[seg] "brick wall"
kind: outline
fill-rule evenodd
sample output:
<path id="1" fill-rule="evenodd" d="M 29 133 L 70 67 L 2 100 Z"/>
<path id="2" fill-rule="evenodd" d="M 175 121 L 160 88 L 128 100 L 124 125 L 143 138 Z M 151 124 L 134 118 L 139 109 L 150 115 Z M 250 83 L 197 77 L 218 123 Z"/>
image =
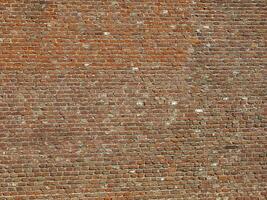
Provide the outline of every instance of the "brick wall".
<path id="1" fill-rule="evenodd" d="M 0 200 L 53 199 L 104 199 L 108 200 L 133 199 L 154 199 L 253 200 L 264 200 L 267 195 L 267 137 L 264 129 L 266 125 L 266 112 L 264 108 L 266 97 L 266 83 L 264 79 L 266 63 L 267 4 L 264 0 L 82 0 L 0 0 Z"/>

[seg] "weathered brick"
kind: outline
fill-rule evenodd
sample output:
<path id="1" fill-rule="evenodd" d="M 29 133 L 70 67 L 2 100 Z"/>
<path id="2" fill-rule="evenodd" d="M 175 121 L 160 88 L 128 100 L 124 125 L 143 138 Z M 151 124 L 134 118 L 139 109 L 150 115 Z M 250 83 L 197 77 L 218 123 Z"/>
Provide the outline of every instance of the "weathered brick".
<path id="1" fill-rule="evenodd" d="M 266 55 L 267 5 L 265 0 L 191 0 L 145 1 L 99 0 L 2 0 L 0 6 L 0 199 L 104 199 L 108 200 L 133 199 L 203 199 L 208 200 L 265 199 L 267 187 L 266 165 L 267 161 L 266 147 L 265 118 L 266 83 L 265 79 Z"/>

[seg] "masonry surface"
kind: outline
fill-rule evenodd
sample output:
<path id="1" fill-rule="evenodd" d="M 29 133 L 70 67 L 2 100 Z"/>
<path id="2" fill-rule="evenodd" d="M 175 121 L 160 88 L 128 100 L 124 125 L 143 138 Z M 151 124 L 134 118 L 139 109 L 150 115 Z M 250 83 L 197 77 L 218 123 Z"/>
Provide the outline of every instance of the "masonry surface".
<path id="1" fill-rule="evenodd" d="M 267 195 L 267 140 L 266 131 L 266 78 L 266 71 L 267 1 L 261 0 L 122 0 L 0 0 L 0 200 L 56 199 L 141 200 L 161 199 L 166 200 L 190 199 L 217 200 L 265 200 Z"/>

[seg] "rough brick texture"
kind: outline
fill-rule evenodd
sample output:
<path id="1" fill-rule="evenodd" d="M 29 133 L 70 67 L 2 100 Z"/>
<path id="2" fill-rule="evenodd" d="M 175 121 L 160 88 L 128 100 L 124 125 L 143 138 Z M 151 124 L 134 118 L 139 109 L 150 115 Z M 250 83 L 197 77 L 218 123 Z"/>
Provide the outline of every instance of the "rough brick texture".
<path id="1" fill-rule="evenodd" d="M 263 107 L 266 100 L 266 83 L 264 79 L 266 63 L 267 7 L 267 0 L 102 0 L 0 0 L 0 200 L 53 199 L 77 199 L 136 200 L 164 199 L 175 200 L 181 199 L 226 200 L 264 200 L 267 195 L 267 137 L 264 129 L 266 124 L 266 112 Z"/>

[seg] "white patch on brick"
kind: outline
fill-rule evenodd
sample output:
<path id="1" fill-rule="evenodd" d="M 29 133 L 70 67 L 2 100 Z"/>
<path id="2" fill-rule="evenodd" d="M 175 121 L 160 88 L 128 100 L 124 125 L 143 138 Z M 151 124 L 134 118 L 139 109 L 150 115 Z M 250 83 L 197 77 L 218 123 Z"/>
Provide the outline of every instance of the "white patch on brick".
<path id="1" fill-rule="evenodd" d="M 170 125 L 170 122 L 168 122 L 164 123 L 168 126 Z"/>
<path id="2" fill-rule="evenodd" d="M 139 106 L 144 106 L 144 102 L 140 100 L 138 100 L 136 104 Z"/>
<path id="3" fill-rule="evenodd" d="M 203 111 L 203 109 L 195 109 L 195 112 L 200 113 L 204 112 Z"/>
<path id="4" fill-rule="evenodd" d="M 230 99 L 228 97 L 224 97 L 223 100 L 225 101 Z"/>
<path id="5" fill-rule="evenodd" d="M 249 97 L 244 97 L 246 96 L 240 98 L 243 100 L 246 100 L 247 102 L 248 98 Z"/>
<path id="6" fill-rule="evenodd" d="M 212 163 L 211 166 L 213 167 L 215 167 L 219 164 L 217 163 Z"/>
<path id="7" fill-rule="evenodd" d="M 85 63 L 84 66 L 87 67 L 91 64 L 88 63 Z"/>
<path id="8" fill-rule="evenodd" d="M 234 72 L 233 70 L 233 75 L 237 75 L 241 72 L 235 70 Z"/>
<path id="9" fill-rule="evenodd" d="M 168 10 L 163 10 L 162 13 L 164 14 L 168 14 Z"/>
<path id="10" fill-rule="evenodd" d="M 138 71 L 140 69 L 137 67 L 132 67 L 132 71 Z"/>
<path id="11" fill-rule="evenodd" d="M 207 25 L 204 25 L 203 28 L 207 29 L 211 28 Z"/>
<path id="12" fill-rule="evenodd" d="M 202 131 L 199 129 L 194 130 L 195 133 L 200 133 Z"/>
<path id="13" fill-rule="evenodd" d="M 80 119 L 81 123 L 86 124 L 84 123 L 88 123 L 87 119 L 81 119 L 81 121 Z"/>
<path id="14" fill-rule="evenodd" d="M 90 47 L 90 45 L 88 44 L 82 44 L 82 47 L 86 49 L 89 49 Z"/>
<path id="15" fill-rule="evenodd" d="M 172 105 L 174 106 L 177 105 L 177 101 L 172 101 L 171 104 Z"/>
<path id="16" fill-rule="evenodd" d="M 106 36 L 110 35 L 110 32 L 104 32 L 105 37 Z"/>
<path id="17" fill-rule="evenodd" d="M 1 43 L 5 40 L 3 38 L 0 38 L 0 43 Z"/>
<path id="18" fill-rule="evenodd" d="M 207 47 L 211 47 L 211 44 L 209 43 L 206 44 Z"/>
<path id="19" fill-rule="evenodd" d="M 116 165 L 113 165 L 112 168 L 115 169 L 120 169 L 120 167 Z"/>

